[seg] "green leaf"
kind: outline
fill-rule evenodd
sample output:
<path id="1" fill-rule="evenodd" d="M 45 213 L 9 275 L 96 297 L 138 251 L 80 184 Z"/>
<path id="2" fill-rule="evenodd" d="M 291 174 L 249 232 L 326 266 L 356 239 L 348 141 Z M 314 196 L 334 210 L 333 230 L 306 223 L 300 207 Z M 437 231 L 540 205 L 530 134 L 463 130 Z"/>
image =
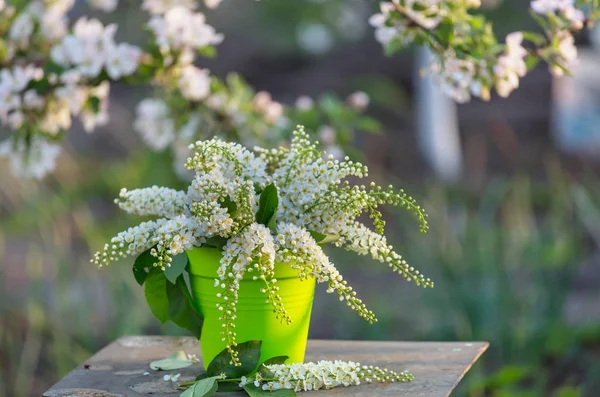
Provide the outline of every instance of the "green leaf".
<path id="1" fill-rule="evenodd" d="M 239 383 L 233 382 L 220 382 L 218 386 L 218 392 L 234 392 L 244 390 L 239 385 Z"/>
<path id="2" fill-rule="evenodd" d="M 215 237 L 208 238 L 206 241 L 206 245 L 221 249 L 222 249 L 227 242 L 227 239 L 223 237 L 219 236 L 213 236 Z"/>
<path id="3" fill-rule="evenodd" d="M 445 19 L 443 23 L 442 23 L 436 27 L 435 32 L 436 35 L 439 40 L 444 43 L 449 43 L 453 39 L 454 35 L 454 26 L 449 19 Z"/>
<path id="4" fill-rule="evenodd" d="M 271 220 L 274 216 L 278 206 L 278 196 L 277 189 L 274 184 L 270 184 L 264 188 L 260 195 L 259 203 L 259 207 L 256 215 L 256 219 L 257 223 L 267 226 Z"/>
<path id="5" fill-rule="evenodd" d="M 167 292 L 167 280 L 161 270 L 157 268 L 153 268 L 147 276 L 145 284 L 145 296 L 151 311 L 158 320 L 163 324 L 169 320 L 169 302 Z"/>
<path id="6" fill-rule="evenodd" d="M 234 219 L 238 212 L 238 209 L 237 204 L 228 197 L 225 197 L 221 204 L 222 207 L 227 209 L 229 215 Z"/>
<path id="7" fill-rule="evenodd" d="M 387 43 L 384 49 L 384 52 L 386 56 L 390 56 L 406 48 L 406 45 L 404 41 L 400 39 L 396 38 L 395 38 L 391 40 L 391 41 Z"/>
<path id="8" fill-rule="evenodd" d="M 31 80 L 27 86 L 27 89 L 31 89 L 36 90 L 39 94 L 43 95 L 49 91 L 51 86 L 50 82 L 47 78 L 43 78 L 39 80 Z"/>
<path id="9" fill-rule="evenodd" d="M 190 386 L 185 392 L 180 395 L 180 397 L 207 397 L 211 396 L 215 394 L 218 388 L 217 377 L 209 377 L 211 378 L 206 378 L 199 381 Z"/>
<path id="10" fill-rule="evenodd" d="M 253 384 L 249 384 L 244 386 L 244 390 L 247 392 L 250 397 L 264 397 L 268 396 L 273 397 L 290 397 L 297 396 L 296 392 L 292 390 L 286 389 L 282 389 L 274 391 L 270 391 L 264 390 L 260 387 L 258 387 Z"/>
<path id="11" fill-rule="evenodd" d="M 526 66 L 528 71 L 530 71 L 536 67 L 540 61 L 540 59 L 538 56 L 534 55 L 528 55 L 525 59 Z"/>
<path id="12" fill-rule="evenodd" d="M 214 58 L 217 54 L 216 47 L 212 46 L 206 46 L 199 49 L 197 50 L 198 54 L 208 58 Z"/>
<path id="13" fill-rule="evenodd" d="M 166 283 L 167 296 L 169 309 L 168 310 L 169 319 L 177 325 L 191 332 L 193 336 L 199 339 L 201 334 L 203 319 L 196 309 L 183 276 L 179 276 L 176 281 L 176 284 Z"/>
<path id="14" fill-rule="evenodd" d="M 378 121 L 372 118 L 368 117 L 363 117 L 359 120 L 358 125 L 358 129 L 367 132 L 375 134 L 377 134 L 381 133 L 382 129 L 382 124 Z"/>
<path id="15" fill-rule="evenodd" d="M 206 372 L 203 372 L 199 374 L 195 379 L 195 381 L 200 381 L 198 380 L 206 379 L 208 376 Z"/>
<path id="16" fill-rule="evenodd" d="M 532 32 L 522 32 L 523 38 L 526 40 L 531 42 L 537 46 L 541 46 L 545 44 L 546 42 L 546 38 L 542 35 L 538 33 Z"/>
<path id="17" fill-rule="evenodd" d="M 276 217 L 274 216 L 273 215 L 267 225 L 268 229 L 274 234 L 278 233 L 277 232 L 277 226 Z"/>
<path id="18" fill-rule="evenodd" d="M 87 107 L 95 114 L 97 114 L 100 110 L 100 100 L 98 97 L 92 96 L 93 97 L 89 97 L 87 103 Z"/>
<path id="19" fill-rule="evenodd" d="M 231 361 L 230 353 L 225 349 L 212 360 L 207 369 L 207 374 L 210 376 L 219 376 L 222 372 L 229 378 L 239 378 L 251 374 L 256 368 L 259 362 L 261 350 L 261 341 L 255 340 L 248 341 L 238 344 L 236 348 L 241 365 L 242 366 L 235 366 Z"/>
<path id="20" fill-rule="evenodd" d="M 154 370 L 165 370 L 165 371 L 185 368 L 190 366 L 194 363 L 187 358 L 185 351 L 178 351 L 171 356 L 165 359 L 154 361 L 150 363 L 150 368 Z"/>
<path id="21" fill-rule="evenodd" d="M 188 260 L 187 254 L 184 252 L 172 257 L 171 267 L 166 267 L 164 273 L 166 278 L 174 285 L 178 277 L 182 274 L 186 267 Z"/>
<path id="22" fill-rule="evenodd" d="M 158 260 L 150 254 L 150 249 L 138 255 L 135 261 L 133 266 L 133 270 L 134 276 L 139 285 L 142 286 L 144 283 L 149 273 L 152 269 L 154 263 Z"/>
<path id="23" fill-rule="evenodd" d="M 313 231 L 309 231 L 310 234 L 317 243 L 318 244 L 325 244 L 329 243 L 334 242 L 340 239 L 340 235 L 336 234 L 337 235 L 328 235 Z"/>
<path id="24" fill-rule="evenodd" d="M 262 376 L 263 374 L 263 378 L 273 378 L 274 374 L 264 366 L 271 365 L 285 364 L 285 361 L 290 357 L 286 356 L 277 356 L 266 360 L 259 365 L 258 371 Z"/>

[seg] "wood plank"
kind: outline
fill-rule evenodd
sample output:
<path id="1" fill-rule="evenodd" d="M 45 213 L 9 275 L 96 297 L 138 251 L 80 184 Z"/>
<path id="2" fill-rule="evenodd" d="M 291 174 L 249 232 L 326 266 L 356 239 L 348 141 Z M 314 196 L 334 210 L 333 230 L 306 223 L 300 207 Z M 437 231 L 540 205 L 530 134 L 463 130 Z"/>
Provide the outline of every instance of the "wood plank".
<path id="1" fill-rule="evenodd" d="M 306 361 L 335 360 L 355 361 L 365 365 L 376 365 L 398 371 L 409 370 L 417 378 L 411 383 L 375 384 L 310 392 L 314 397 L 336 396 L 351 396 L 356 397 L 379 396 L 447 397 L 481 354 L 488 348 L 488 342 L 388 342 L 309 340 Z M 162 380 L 166 372 L 149 370 L 149 362 L 167 357 L 179 350 L 195 354 L 200 358 L 199 344 L 196 339 L 188 337 L 130 336 L 121 338 L 104 348 L 61 380 L 42 396 L 47 397 L 138 397 L 142 396 L 163 397 L 178 396 L 179 392 Z M 201 363 L 184 369 L 172 372 L 181 373 L 180 381 L 192 380 L 201 370 Z M 234 396 L 240 394 L 220 393 L 219 396 Z"/>

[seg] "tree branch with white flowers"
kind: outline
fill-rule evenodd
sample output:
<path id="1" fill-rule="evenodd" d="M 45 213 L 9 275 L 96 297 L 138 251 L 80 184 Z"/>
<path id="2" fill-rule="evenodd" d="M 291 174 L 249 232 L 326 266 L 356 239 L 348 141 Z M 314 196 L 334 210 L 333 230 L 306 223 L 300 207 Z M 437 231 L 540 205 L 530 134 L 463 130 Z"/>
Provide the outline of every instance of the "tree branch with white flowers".
<path id="1" fill-rule="evenodd" d="M 71 127 L 73 118 L 78 118 L 88 133 L 109 121 L 109 95 L 111 84 L 150 85 L 155 88 L 155 95 L 140 102 L 133 127 L 152 150 L 172 149 L 180 174 L 187 174 L 181 165 L 189 154 L 188 145 L 196 140 L 218 135 L 250 145 L 275 146 L 289 136 L 289 127 L 293 123 L 314 120 L 309 129 L 320 134 L 329 151 L 341 158 L 357 130 L 378 131 L 380 124 L 362 114 L 368 103 L 368 98 L 363 92 L 350 96 L 346 102 L 327 95 L 317 101 L 307 97 L 300 97 L 295 106 L 287 107 L 275 101 L 265 92 L 256 93 L 240 76 L 232 74 L 224 81 L 210 74 L 209 70 L 196 66 L 198 56 L 213 57 L 224 36 L 206 21 L 205 15 L 197 10 L 198 2 L 193 0 L 143 0 L 142 9 L 149 13 L 147 43 L 142 47 L 114 41 L 117 25 L 105 25 L 97 19 L 80 18 L 70 27 L 67 15 L 75 0 L 41 0 L 12 2 L 10 6 L 0 1 L 0 123 L 11 131 L 11 137 L 0 144 L 0 156 L 9 157 L 13 172 L 23 177 L 41 178 L 53 169 L 60 150 L 59 143 Z M 89 0 L 90 6 L 109 12 L 115 11 L 118 0 Z M 219 5 L 220 0 L 204 0 L 205 6 L 213 8 Z"/>
<path id="2" fill-rule="evenodd" d="M 425 72 L 433 74 L 444 92 L 460 103 L 468 102 L 473 96 L 488 101 L 494 89 L 500 97 L 506 97 L 519 86 L 519 80 L 540 61 L 545 61 L 554 75 L 561 76 L 572 69 L 577 59 L 577 50 L 574 43 L 573 33 L 593 24 L 599 17 L 598 0 L 533 0 L 530 4 L 531 15 L 541 27 L 543 34 L 532 32 L 515 32 L 508 35 L 504 44 L 498 42 L 490 21 L 475 12 L 481 5 L 481 0 L 394 0 L 381 2 L 380 13 L 371 16 L 370 23 L 374 26 L 377 40 L 384 45 L 387 53 L 392 54 L 409 45 L 414 44 L 427 46 L 434 54 L 434 61 Z"/>

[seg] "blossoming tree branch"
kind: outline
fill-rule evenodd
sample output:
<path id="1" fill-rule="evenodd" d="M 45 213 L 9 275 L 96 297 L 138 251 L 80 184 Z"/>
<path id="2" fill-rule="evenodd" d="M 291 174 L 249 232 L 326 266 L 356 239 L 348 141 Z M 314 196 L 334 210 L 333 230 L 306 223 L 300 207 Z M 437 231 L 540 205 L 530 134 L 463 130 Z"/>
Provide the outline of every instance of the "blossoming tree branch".
<path id="1" fill-rule="evenodd" d="M 60 151 L 59 142 L 70 128 L 74 117 L 79 119 L 87 132 L 107 123 L 109 116 L 108 98 L 111 84 L 151 84 L 157 94 L 138 103 L 134 128 L 152 150 L 173 150 L 176 164 L 182 164 L 189 154 L 188 145 L 198 139 L 218 135 L 249 145 L 276 146 L 286 139 L 291 126 L 298 123 L 317 133 L 329 152 L 340 158 L 351 149 L 354 131 L 379 132 L 380 123 L 361 114 L 370 101 L 364 93 L 355 93 L 345 102 L 328 95 L 316 101 L 308 97 L 300 97 L 294 106 L 287 107 L 273 100 L 267 92 L 255 93 L 241 77 L 232 74 L 224 82 L 196 65 L 198 56 L 215 56 L 215 47 L 224 39 L 198 10 L 201 2 L 192 0 L 143 0 L 140 7 L 150 15 L 147 23 L 148 41 L 143 47 L 115 40 L 116 24 L 104 25 L 98 20 L 82 17 L 71 25 L 67 15 L 76 0 L 0 0 L 0 123 L 11 131 L 10 137 L 0 143 L 0 156 L 8 157 L 13 173 L 25 177 L 40 178 L 53 170 Z M 492 91 L 505 98 L 518 87 L 520 79 L 541 60 L 548 64 L 552 73 L 558 76 L 568 73 L 578 59 L 573 34 L 598 19 L 598 0 L 534 0 L 530 2 L 531 15 L 540 24 L 541 32 L 515 32 L 508 35 L 504 44 L 499 42 L 489 21 L 477 12 L 481 0 L 394 0 L 380 2 L 380 12 L 370 18 L 377 39 L 390 54 L 414 43 L 431 49 L 435 61 L 423 72 L 435 74 L 443 91 L 459 102 L 468 102 L 473 96 L 489 101 Z M 119 0 L 87 0 L 90 6 L 109 12 L 116 9 Z M 203 0 L 204 7 L 216 8 L 222 0 Z M 186 170 L 179 166 L 178 171 L 185 175 Z"/>
<path id="2" fill-rule="evenodd" d="M 540 61 L 545 61 L 554 75 L 559 76 L 569 72 L 578 59 L 573 34 L 594 22 L 599 17 L 598 0 L 531 0 L 530 5 L 530 14 L 540 26 L 543 33 L 518 31 L 507 35 L 505 44 L 499 43 L 488 20 L 473 12 L 481 6 L 481 0 L 393 0 L 380 3 L 380 13 L 373 15 L 369 21 L 374 28 L 377 40 L 384 45 L 387 52 L 391 54 L 413 43 L 428 47 L 434 55 L 434 62 L 426 72 L 434 74 L 443 91 L 458 102 L 468 102 L 472 96 L 489 101 L 493 89 L 502 97 L 506 97 L 519 86 L 519 80 Z"/>
<path id="3" fill-rule="evenodd" d="M 152 150 L 172 149 L 178 165 L 183 164 L 189 153 L 187 146 L 198 139 L 218 135 L 249 145 L 259 144 L 273 146 L 289 136 L 291 121 L 304 123 L 326 143 L 329 151 L 343 157 L 344 149 L 351 141 L 355 130 L 377 132 L 380 128 L 376 121 L 361 114 L 370 101 L 366 94 L 357 92 L 344 101 L 331 96 L 323 96 L 317 101 L 305 96 L 299 97 L 294 107 L 286 107 L 273 100 L 267 92 L 255 92 L 239 76 L 232 74 L 224 81 L 212 76 L 208 70 L 195 66 L 198 56 L 213 57 L 224 36 L 207 23 L 205 15 L 197 10 L 201 2 L 190 0 L 144 0 L 140 7 L 150 15 L 145 27 L 149 35 L 147 43 L 142 47 L 115 40 L 116 24 L 106 26 L 96 19 L 80 18 L 70 27 L 68 12 L 74 6 L 75 0 L 45 0 L 6 2 L 0 1 L 0 123 L 12 132 L 10 138 L 0 143 L 0 154 L 9 157 L 13 172 L 20 176 L 39 178 L 52 171 L 60 149 L 58 143 L 70 128 L 74 117 L 78 118 L 87 132 L 107 123 L 109 119 L 108 99 L 111 84 L 149 84 L 155 87 L 155 95 L 139 102 L 134 128 Z M 90 0 L 88 5 L 109 12 L 117 8 L 117 0 Z M 220 0 L 204 0 L 204 5 L 213 8 L 219 5 Z M 175 170 L 186 172 L 181 166 Z"/>

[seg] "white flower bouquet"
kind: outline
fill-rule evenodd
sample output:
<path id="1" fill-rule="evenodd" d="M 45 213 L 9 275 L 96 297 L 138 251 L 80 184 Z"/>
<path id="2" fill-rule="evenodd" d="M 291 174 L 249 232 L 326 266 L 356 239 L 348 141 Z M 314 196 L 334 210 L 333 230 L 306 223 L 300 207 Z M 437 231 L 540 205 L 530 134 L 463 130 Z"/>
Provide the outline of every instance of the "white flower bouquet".
<path id="1" fill-rule="evenodd" d="M 238 363 L 236 348 L 238 339 L 263 340 L 263 353 L 273 356 L 286 354 L 294 361 L 303 361 L 312 298 L 311 282 L 326 283 L 328 293 L 335 293 L 363 318 L 372 323 L 377 319 L 347 283 L 323 250 L 322 245 L 328 243 L 384 263 L 407 280 L 423 287 L 433 287 L 432 281 L 407 264 L 386 240 L 380 206 L 386 204 L 402 207 L 414 213 L 424 233 L 427 229 L 426 214 L 405 192 L 372 184 L 368 187 L 350 184 L 346 179 L 367 177 L 367 167 L 349 160 L 338 161 L 318 150 L 316 143 L 310 141 L 303 128 L 298 126 L 289 148 L 248 150 L 240 145 L 215 139 L 197 142 L 189 147 L 195 151 L 185 166 L 196 173 L 187 191 L 177 191 L 157 186 L 129 191 L 123 188 L 116 202 L 120 208 L 132 214 L 159 217 L 119 233 L 91 261 L 101 267 L 126 256 L 139 255 L 134 265 L 134 273 L 138 282 L 145 285 L 147 299 L 153 313 L 163 322 L 170 320 L 199 336 L 201 331 L 218 335 L 209 342 L 202 337 L 203 357 L 207 365 L 224 347 L 228 350 L 234 363 Z M 255 288 L 269 304 L 268 312 L 262 317 L 243 318 L 245 312 L 240 306 L 244 291 Z M 300 330 L 300 348 L 288 354 L 290 348 L 289 332 L 273 335 L 272 317 L 284 328 L 298 320 L 306 326 Z M 358 219 L 364 213 L 369 213 L 373 225 L 372 229 Z M 288 291 L 299 291 L 308 286 L 306 294 L 292 299 Z M 195 283 L 198 274 L 209 279 L 211 285 Z M 192 291 L 190 295 L 184 274 L 190 272 Z M 199 295 L 207 296 L 211 303 L 196 302 Z M 300 314 L 298 304 L 306 308 Z M 293 306 L 289 311 L 286 302 Z"/>

